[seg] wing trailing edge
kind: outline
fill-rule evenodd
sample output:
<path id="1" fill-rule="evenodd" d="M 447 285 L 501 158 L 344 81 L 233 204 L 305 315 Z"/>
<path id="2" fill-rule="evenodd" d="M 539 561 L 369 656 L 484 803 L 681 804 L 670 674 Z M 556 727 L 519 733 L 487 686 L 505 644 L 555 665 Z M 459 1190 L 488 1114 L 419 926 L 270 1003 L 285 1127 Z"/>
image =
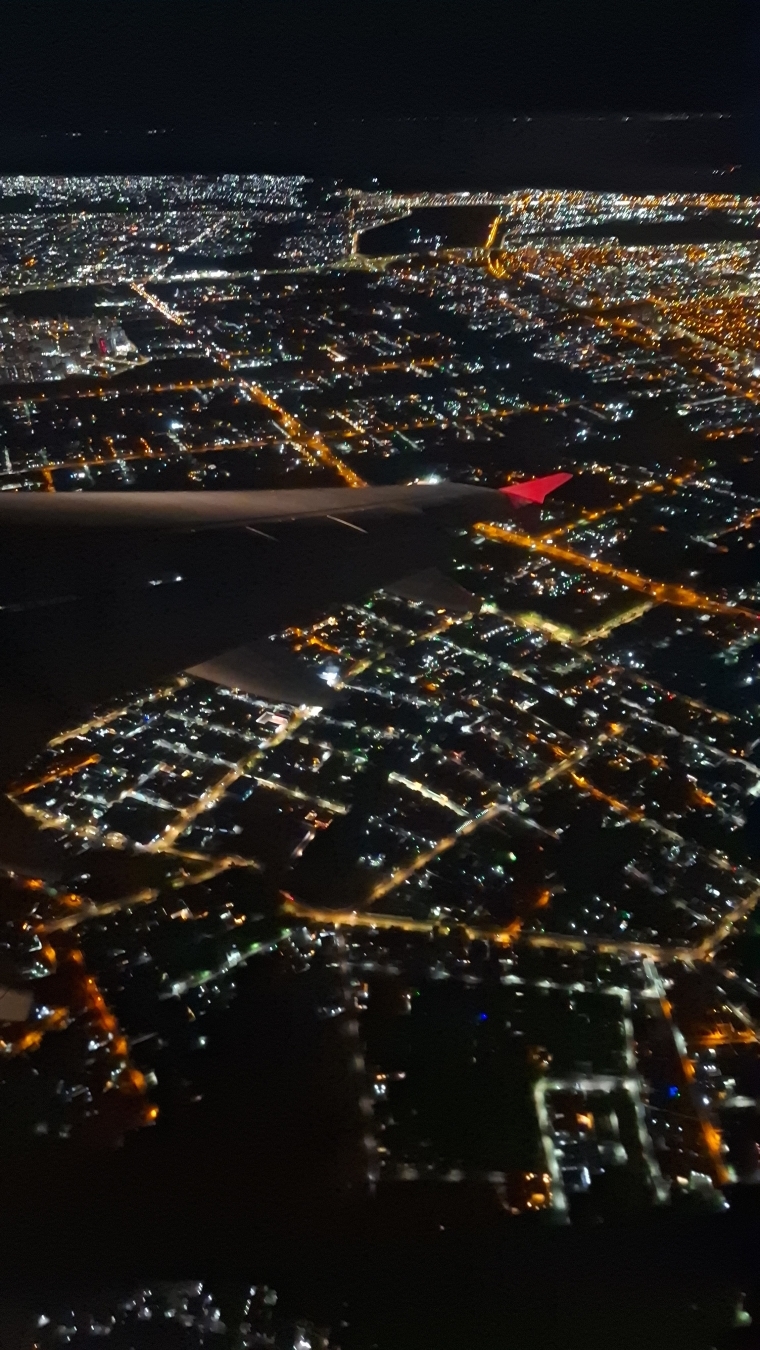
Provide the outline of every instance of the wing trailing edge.
<path id="1" fill-rule="evenodd" d="M 329 686 L 312 670 L 299 661 L 295 653 L 266 637 L 222 653 L 215 658 L 188 668 L 185 673 L 195 678 L 201 678 L 223 688 L 239 690 L 270 702 L 299 706 L 330 707 L 340 696 L 340 689 Z"/>

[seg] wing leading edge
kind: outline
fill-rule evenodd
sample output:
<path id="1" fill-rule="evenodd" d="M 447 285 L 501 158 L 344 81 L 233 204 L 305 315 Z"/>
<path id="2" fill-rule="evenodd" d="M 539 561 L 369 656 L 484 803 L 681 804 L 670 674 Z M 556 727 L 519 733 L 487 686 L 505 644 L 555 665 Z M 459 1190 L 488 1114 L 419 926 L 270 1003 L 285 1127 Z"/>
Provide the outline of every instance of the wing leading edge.
<path id="1" fill-rule="evenodd" d="M 451 513 L 465 521 L 504 518 L 506 504 L 543 503 L 547 495 L 571 479 L 571 474 L 563 473 L 509 485 L 499 490 L 450 482 L 355 488 L 324 488 L 194 492 L 136 492 L 8 493 L 0 495 L 0 531 L 21 527 L 44 527 L 64 530 L 109 529 L 142 530 L 225 528 L 325 517 L 331 519 L 389 512 Z"/>

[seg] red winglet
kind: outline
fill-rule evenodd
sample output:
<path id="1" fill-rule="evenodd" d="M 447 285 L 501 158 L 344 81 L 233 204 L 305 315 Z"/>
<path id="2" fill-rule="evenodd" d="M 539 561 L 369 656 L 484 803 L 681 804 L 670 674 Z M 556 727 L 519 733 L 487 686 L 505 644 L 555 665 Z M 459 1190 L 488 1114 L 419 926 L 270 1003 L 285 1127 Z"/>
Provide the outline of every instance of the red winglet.
<path id="1" fill-rule="evenodd" d="M 498 489 L 501 493 L 509 497 L 517 506 L 532 503 L 543 503 L 547 495 L 566 483 L 573 477 L 570 473 L 559 473 L 531 480 L 526 480 Z"/>

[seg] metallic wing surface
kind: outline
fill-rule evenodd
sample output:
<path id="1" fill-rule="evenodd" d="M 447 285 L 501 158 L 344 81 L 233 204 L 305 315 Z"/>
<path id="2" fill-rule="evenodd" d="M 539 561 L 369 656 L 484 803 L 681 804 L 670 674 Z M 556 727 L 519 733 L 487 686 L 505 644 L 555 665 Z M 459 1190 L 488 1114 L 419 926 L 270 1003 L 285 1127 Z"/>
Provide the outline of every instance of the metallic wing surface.
<path id="1" fill-rule="evenodd" d="M 0 541 L 4 561 L 0 581 L 0 698 L 0 782 L 17 772 L 49 735 L 101 702 L 130 695 L 193 667 L 215 668 L 220 679 L 239 669 L 250 682 L 262 668 L 261 651 L 240 655 L 246 645 L 288 626 L 306 625 L 341 603 L 359 601 L 375 589 L 400 583 L 399 594 L 446 603 L 455 593 L 431 582 L 431 571 L 450 559 L 452 530 L 482 520 L 500 521 L 513 513 L 514 496 L 480 487 L 443 483 L 434 485 L 226 492 L 86 493 L 8 493 L 0 495 Z"/>

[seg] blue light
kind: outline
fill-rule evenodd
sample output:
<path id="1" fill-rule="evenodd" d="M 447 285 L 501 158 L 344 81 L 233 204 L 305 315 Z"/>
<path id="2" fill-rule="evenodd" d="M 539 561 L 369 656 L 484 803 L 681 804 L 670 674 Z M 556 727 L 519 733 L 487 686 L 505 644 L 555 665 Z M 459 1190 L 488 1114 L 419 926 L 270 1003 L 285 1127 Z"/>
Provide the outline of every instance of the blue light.
<path id="1" fill-rule="evenodd" d="M 481 1014 L 480 1012 L 478 1019 L 479 1021 L 483 1021 L 487 1020 L 487 1013 L 483 1012 Z"/>
<path id="2" fill-rule="evenodd" d="M 669 1097 L 677 1097 L 679 1094 L 679 1090 L 676 1086 L 671 1086 L 668 1091 Z"/>

